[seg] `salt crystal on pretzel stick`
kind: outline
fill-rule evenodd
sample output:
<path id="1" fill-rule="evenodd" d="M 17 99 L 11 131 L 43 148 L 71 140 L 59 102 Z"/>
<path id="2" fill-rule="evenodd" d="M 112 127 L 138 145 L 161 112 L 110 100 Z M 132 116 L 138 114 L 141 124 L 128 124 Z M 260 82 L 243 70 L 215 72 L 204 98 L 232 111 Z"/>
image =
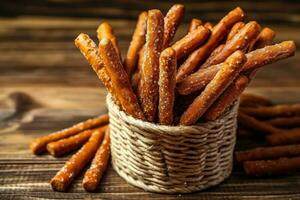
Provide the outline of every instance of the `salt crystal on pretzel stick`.
<path id="1" fill-rule="evenodd" d="M 133 34 L 132 39 L 129 46 L 126 57 L 124 61 L 124 66 L 129 76 L 134 72 L 136 67 L 138 58 L 138 54 L 140 50 L 143 46 L 145 42 L 146 28 L 147 16 L 147 12 L 144 11 L 139 15 L 137 23 Z"/>
<path id="2" fill-rule="evenodd" d="M 228 41 L 232 39 L 245 25 L 245 23 L 243 22 L 236 22 L 238 23 L 234 24 L 227 36 L 226 42 L 227 41 Z"/>
<path id="3" fill-rule="evenodd" d="M 190 23 L 188 28 L 188 32 L 192 32 L 193 31 L 203 24 L 203 23 L 200 19 L 194 18 L 193 18 Z"/>
<path id="4" fill-rule="evenodd" d="M 71 127 L 43 136 L 36 139 L 30 144 L 30 148 L 33 153 L 35 154 L 39 154 L 44 152 L 48 143 L 56 141 L 75 135 L 84 130 L 107 124 L 108 124 L 109 120 L 108 116 L 107 114 L 94 118 L 92 118 L 74 125 Z"/>
<path id="5" fill-rule="evenodd" d="M 185 36 L 181 39 L 176 42 L 176 43 L 172 45 L 172 48 L 175 50 L 177 59 L 179 59 L 186 56 L 197 47 L 204 43 L 209 35 L 210 33 L 210 31 L 206 28 L 202 26 L 199 26 L 198 28 L 191 32 L 190 32 Z"/>
<path id="6" fill-rule="evenodd" d="M 226 60 L 223 64 L 221 68 L 213 79 L 207 86 L 204 90 L 193 102 L 183 114 L 180 119 L 180 125 L 190 125 L 195 123 L 206 111 L 223 92 L 238 75 L 241 71 L 242 67 L 246 60 L 245 54 L 241 51 L 236 51 L 230 56 Z"/>
<path id="7" fill-rule="evenodd" d="M 299 129 L 295 128 L 297 129 L 286 130 L 282 130 L 272 134 L 266 136 L 266 140 L 268 144 L 273 145 L 281 145 L 292 144 L 296 144 L 300 142 L 300 129 L 298 128 Z"/>
<path id="8" fill-rule="evenodd" d="M 95 191 L 102 177 L 102 176 L 106 169 L 108 165 L 110 153 L 110 141 L 109 128 L 107 128 L 105 133 L 104 138 L 93 159 L 90 167 L 86 172 L 83 179 L 82 184 L 85 190 L 88 191 Z"/>
<path id="9" fill-rule="evenodd" d="M 248 23 L 236 34 L 235 34 L 231 40 L 227 41 L 221 51 L 212 58 L 209 59 L 200 67 L 201 69 L 206 68 L 212 65 L 218 64 L 222 62 L 230 55 L 235 51 L 238 50 L 245 50 L 250 44 L 250 42 L 254 40 L 258 35 L 260 31 L 260 27 L 257 22 L 253 21 Z"/>
<path id="10" fill-rule="evenodd" d="M 161 53 L 159 61 L 159 105 L 158 109 L 159 123 L 166 125 L 171 125 L 173 122 L 173 113 L 175 96 L 176 76 L 177 63 L 176 62 L 176 52 L 171 48 L 167 48 Z"/>
<path id="11" fill-rule="evenodd" d="M 137 99 L 137 98 L 133 91 L 131 86 L 129 77 L 122 65 L 119 57 L 118 56 L 112 43 L 109 39 L 104 38 L 100 41 L 99 46 L 99 52 L 100 56 L 109 75 L 111 79 L 112 85 L 116 93 L 114 94 L 117 98 L 123 110 L 128 114 L 136 118 L 144 120 L 145 118 Z"/>
<path id="12" fill-rule="evenodd" d="M 272 119 L 265 121 L 267 123 L 279 128 L 289 128 L 300 127 L 300 116 L 296 116 L 294 117 L 280 117 Z"/>
<path id="13" fill-rule="evenodd" d="M 146 42 L 144 49 L 143 61 L 141 69 L 141 77 L 138 88 L 138 96 L 145 116 L 148 121 L 153 122 L 155 119 L 157 113 L 158 103 L 158 94 L 159 64 L 159 57 L 162 50 L 163 38 L 163 17 L 162 13 L 158 10 L 149 10 L 148 13 L 147 27 Z"/>
<path id="14" fill-rule="evenodd" d="M 215 25 L 209 38 L 207 42 L 202 46 L 197 49 L 192 53 L 189 56 L 185 62 L 179 67 L 176 78 L 177 82 L 179 82 L 187 76 L 194 72 L 197 68 L 197 66 L 202 63 L 219 44 L 224 37 L 226 37 L 227 34 L 229 30 L 236 22 L 241 21 L 244 19 L 244 13 L 241 8 L 237 7 L 226 15 L 217 25 Z"/>
<path id="15" fill-rule="evenodd" d="M 185 8 L 183 5 L 179 4 L 174 4 L 169 10 L 164 18 L 164 34 L 163 45 L 163 49 L 168 48 L 172 40 L 175 35 L 176 31 L 184 16 Z"/>
<path id="16" fill-rule="evenodd" d="M 262 48 L 268 45 L 272 44 L 274 37 L 275 39 L 276 34 L 273 30 L 267 27 L 263 29 L 257 37 L 256 40 L 253 41 L 249 48 L 249 52 L 250 51 L 257 49 Z"/>
<path id="17" fill-rule="evenodd" d="M 56 175 L 51 179 L 50 183 L 52 187 L 53 190 L 62 192 L 65 191 L 74 179 L 86 165 L 94 156 L 97 150 L 101 143 L 107 127 L 102 127 L 101 130 L 95 130 L 90 138 L 86 144 L 75 154 L 70 158 Z"/>
<path id="18" fill-rule="evenodd" d="M 272 101 L 269 99 L 265 97 L 253 94 L 247 93 L 243 93 L 240 97 L 240 107 L 252 107 L 265 106 L 269 106 L 273 105 Z"/>

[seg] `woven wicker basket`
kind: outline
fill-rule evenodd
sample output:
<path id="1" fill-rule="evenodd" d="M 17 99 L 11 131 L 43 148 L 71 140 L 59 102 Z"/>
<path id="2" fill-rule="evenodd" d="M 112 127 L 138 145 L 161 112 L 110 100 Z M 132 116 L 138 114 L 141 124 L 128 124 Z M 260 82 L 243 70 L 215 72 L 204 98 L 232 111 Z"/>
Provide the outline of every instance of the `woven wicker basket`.
<path id="1" fill-rule="evenodd" d="M 203 123 L 192 126 L 164 126 L 138 120 L 121 111 L 114 102 L 110 95 L 107 95 L 107 102 L 110 120 L 111 149 L 113 169 L 129 183 L 148 191 L 162 193 L 188 193 L 198 191 L 218 184 L 230 175 L 232 168 L 233 151 L 236 139 L 236 135 L 237 113 L 238 103 L 235 103 L 230 110 L 221 117 L 213 122 Z"/>

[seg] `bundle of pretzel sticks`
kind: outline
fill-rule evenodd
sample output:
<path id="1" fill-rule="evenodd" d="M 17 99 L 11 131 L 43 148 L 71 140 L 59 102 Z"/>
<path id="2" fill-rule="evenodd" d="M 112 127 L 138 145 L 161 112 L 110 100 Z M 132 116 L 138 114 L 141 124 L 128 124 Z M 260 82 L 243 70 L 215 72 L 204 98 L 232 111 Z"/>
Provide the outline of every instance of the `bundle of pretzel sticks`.
<path id="1" fill-rule="evenodd" d="M 239 151 L 235 152 L 235 159 L 237 164 L 242 164 L 245 172 L 249 175 L 258 176 L 290 173 L 300 169 L 300 103 L 292 104 L 279 104 L 275 105 L 268 98 L 252 94 L 242 94 L 238 117 L 239 129 L 250 130 L 258 136 L 263 136 L 269 146 L 265 146 L 245 151 Z"/>

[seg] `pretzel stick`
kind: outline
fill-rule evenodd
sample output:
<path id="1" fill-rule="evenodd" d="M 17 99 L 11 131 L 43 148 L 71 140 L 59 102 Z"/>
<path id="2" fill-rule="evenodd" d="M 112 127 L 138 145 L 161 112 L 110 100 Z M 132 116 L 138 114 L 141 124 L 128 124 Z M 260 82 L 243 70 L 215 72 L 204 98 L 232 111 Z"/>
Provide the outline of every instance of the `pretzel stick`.
<path id="1" fill-rule="evenodd" d="M 94 127 L 101 126 L 107 124 L 109 119 L 107 114 L 96 117 L 87 120 L 74 125 L 71 127 L 50 134 L 45 136 L 40 137 L 36 139 L 30 144 L 30 148 L 33 153 L 36 154 L 40 154 L 46 151 L 46 147 L 48 143 L 52 142 L 69 137 L 75 135 L 80 132 Z"/>
<path id="2" fill-rule="evenodd" d="M 198 28 L 191 32 L 190 32 L 185 36 L 181 39 L 176 42 L 176 43 L 172 45 L 172 48 L 175 50 L 177 59 L 179 59 L 186 56 L 197 47 L 203 43 L 204 43 L 208 36 L 209 36 L 210 32 L 208 29 L 202 26 L 199 26 Z"/>
<path id="3" fill-rule="evenodd" d="M 175 4 L 170 8 L 168 12 L 164 18 L 164 34 L 163 45 L 163 49 L 167 48 L 170 44 L 176 32 L 176 31 L 180 24 L 184 16 L 185 11 L 185 7 L 183 5 L 179 4 Z"/>
<path id="4" fill-rule="evenodd" d="M 145 12 L 140 13 L 138 19 L 132 38 L 132 39 L 129 46 L 126 57 L 124 61 L 124 66 L 129 76 L 133 73 L 136 67 L 137 62 L 138 58 L 138 54 L 140 50 L 143 46 L 145 42 L 146 29 L 147 13 L 147 12 L 143 11 Z"/>
<path id="5" fill-rule="evenodd" d="M 193 18 L 190 23 L 188 29 L 188 33 L 193 31 L 197 29 L 197 28 L 203 24 L 203 23 L 200 19 L 194 18 Z"/>
<path id="6" fill-rule="evenodd" d="M 203 62 L 218 45 L 221 41 L 226 35 L 229 30 L 236 22 L 241 21 L 242 21 L 244 17 L 244 13 L 241 8 L 237 7 L 226 15 L 217 25 L 215 25 L 210 36 L 208 40 L 204 45 L 197 49 L 192 53 L 189 56 L 185 62 L 179 67 L 176 78 L 176 81 L 179 82 L 196 70 L 197 66 Z"/>
<path id="7" fill-rule="evenodd" d="M 159 61 L 159 107 L 158 109 L 159 123 L 166 125 L 171 125 L 173 122 L 173 113 L 175 96 L 176 76 L 177 63 L 176 62 L 176 52 L 171 48 L 167 48 L 161 53 Z"/>
<path id="8" fill-rule="evenodd" d="M 102 140 L 105 132 L 106 126 L 101 128 L 101 130 L 95 130 L 90 138 L 86 144 L 75 154 L 70 158 L 56 175 L 51 179 L 50 183 L 52 187 L 53 190 L 57 191 L 61 191 L 61 192 L 66 190 L 70 184 L 79 173 L 93 157 L 101 143 Z"/>
<path id="9" fill-rule="evenodd" d="M 82 184 L 85 190 L 88 191 L 95 191 L 102 177 L 102 176 L 108 165 L 109 158 L 110 154 L 110 143 L 109 128 L 107 128 L 105 132 L 104 138 L 93 159 L 90 167 L 86 172 L 84 176 Z"/>
<path id="10" fill-rule="evenodd" d="M 260 160 L 270 159 L 274 159 L 283 157 L 287 157 L 300 156 L 300 146 L 299 144 L 297 145 L 278 146 L 272 147 L 262 147 L 249 150 L 245 151 L 239 151 L 234 154 L 236 162 L 241 163 L 245 161 Z"/>
<path id="11" fill-rule="evenodd" d="M 209 63 L 213 61 L 215 58 L 217 56 L 222 52 L 225 45 L 226 44 L 220 44 L 219 46 L 215 48 L 206 60 L 205 62 Z"/>
<path id="12" fill-rule="evenodd" d="M 300 157 L 294 157 L 292 158 L 283 158 L 275 160 L 271 160 L 253 161 L 248 161 L 244 162 L 243 166 L 245 171 L 247 175 L 256 176 L 271 175 L 280 174 L 284 174 L 299 170 L 300 168 Z"/>
<path id="13" fill-rule="evenodd" d="M 272 101 L 269 99 L 268 98 L 256 95 L 255 94 L 243 93 L 240 97 L 240 107 L 250 107 L 265 106 L 269 106 L 273 105 Z"/>
<path id="14" fill-rule="evenodd" d="M 300 117 L 282 117 L 280 118 L 275 118 L 270 120 L 264 121 L 267 123 L 279 128 L 287 128 L 300 127 Z"/>
<path id="15" fill-rule="evenodd" d="M 214 26 L 213 25 L 212 23 L 208 22 L 207 21 L 204 25 L 204 27 L 210 30 L 211 31 L 212 31 Z"/>
<path id="16" fill-rule="evenodd" d="M 105 38 L 110 40 L 112 42 L 115 49 L 120 58 L 121 58 L 120 49 L 119 51 L 118 42 L 116 36 L 114 34 L 112 26 L 108 23 L 106 22 L 104 22 L 100 24 L 97 30 L 97 36 L 99 41 L 100 41 Z"/>
<path id="17" fill-rule="evenodd" d="M 123 67 L 115 49 L 111 41 L 105 38 L 100 41 L 99 46 L 99 50 L 100 56 L 103 61 L 105 67 L 111 79 L 112 84 L 116 93 L 114 94 L 117 98 L 120 103 L 123 110 L 128 114 L 136 118 L 144 120 L 145 118 L 138 102 L 137 98 L 132 89 L 128 75 Z"/>
<path id="18" fill-rule="evenodd" d="M 282 130 L 281 132 L 276 133 L 266 136 L 267 143 L 271 145 L 281 145 L 292 144 L 296 144 L 300 142 L 300 129 L 293 129 L 291 130 L 286 131 Z"/>
<path id="19" fill-rule="evenodd" d="M 162 13 L 158 10 L 150 10 L 148 13 L 146 41 L 141 70 L 141 77 L 138 88 L 138 96 L 145 116 L 148 121 L 153 122 L 155 119 L 157 113 L 158 103 L 158 94 L 159 64 L 159 57 L 162 50 L 163 36 L 163 17 Z"/>
<path id="20" fill-rule="evenodd" d="M 206 68 L 212 65 L 218 64 L 222 62 L 230 55 L 235 51 L 238 50 L 244 50 L 249 46 L 251 41 L 253 41 L 258 35 L 260 31 L 260 27 L 257 22 L 253 21 L 248 23 L 238 32 L 238 33 L 234 35 L 232 39 L 226 42 L 221 52 L 217 54 L 212 58 L 209 59 L 200 67 L 201 69 Z"/>
<path id="21" fill-rule="evenodd" d="M 227 36 L 226 42 L 232 39 L 245 25 L 245 23 L 243 22 L 236 22 L 238 23 L 234 24 Z"/>
<path id="22" fill-rule="evenodd" d="M 267 45 L 268 45 L 272 44 L 273 40 L 274 39 L 276 35 L 275 31 L 267 27 L 265 28 L 264 28 L 250 46 L 249 49 L 249 51 L 256 50 L 254 49 L 259 49 L 265 47 Z"/>
<path id="23" fill-rule="evenodd" d="M 193 102 L 183 114 L 180 119 L 180 125 L 190 125 L 194 123 L 198 120 L 229 85 L 239 73 L 241 71 L 242 67 L 246 60 L 245 54 L 241 51 L 236 51 L 230 56 L 226 60 L 223 64 L 221 68 L 213 79 L 207 86 L 204 90 Z"/>

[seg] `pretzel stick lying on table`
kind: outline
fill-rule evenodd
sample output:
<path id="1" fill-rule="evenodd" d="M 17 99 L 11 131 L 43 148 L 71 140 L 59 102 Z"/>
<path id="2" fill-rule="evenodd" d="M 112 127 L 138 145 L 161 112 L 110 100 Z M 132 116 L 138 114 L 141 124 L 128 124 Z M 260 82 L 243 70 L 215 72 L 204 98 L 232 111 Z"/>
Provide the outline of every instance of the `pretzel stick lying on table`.
<path id="1" fill-rule="evenodd" d="M 197 68 L 197 66 L 202 63 L 219 44 L 224 37 L 226 37 L 227 34 L 229 30 L 236 22 L 241 21 L 244 19 L 244 13 L 241 8 L 238 7 L 231 11 L 222 19 L 220 21 L 217 25 L 215 25 L 209 38 L 207 42 L 202 46 L 197 49 L 192 53 L 189 56 L 185 62 L 179 67 L 176 78 L 177 82 L 181 81 L 187 76 L 194 72 Z"/>
<path id="2" fill-rule="evenodd" d="M 290 158 L 283 158 L 275 160 L 271 160 L 253 161 L 248 161 L 244 162 L 243 166 L 245 171 L 247 175 L 256 176 L 273 175 L 291 173 L 289 172 L 300 170 L 300 157 L 294 157 Z"/>
<path id="3" fill-rule="evenodd" d="M 172 40 L 175 35 L 176 31 L 180 24 L 184 16 L 185 11 L 185 7 L 183 5 L 179 4 L 174 4 L 169 10 L 164 18 L 164 34 L 163 45 L 163 49 L 168 48 Z"/>
<path id="4" fill-rule="evenodd" d="M 272 44 L 273 41 L 276 35 L 275 31 L 267 27 L 263 29 L 257 37 L 257 39 L 253 41 L 254 42 L 250 45 L 249 50 L 250 51 L 261 48 L 265 47 L 264 46 Z"/>
<path id="5" fill-rule="evenodd" d="M 101 128 L 101 130 L 98 129 L 94 131 L 92 135 L 86 144 L 75 154 L 70 158 L 56 175 L 51 179 L 50 183 L 52 187 L 53 190 L 58 191 L 65 191 L 73 180 L 86 165 L 94 156 L 97 150 L 100 145 L 104 135 L 107 126 Z"/>
<path id="6" fill-rule="evenodd" d="M 159 123 L 166 125 L 171 125 L 173 122 L 173 113 L 175 96 L 176 76 L 177 63 L 176 62 L 176 52 L 171 48 L 167 48 L 161 53 L 159 61 L 159 105 L 158 109 Z"/>
<path id="7" fill-rule="evenodd" d="M 249 150 L 243 151 L 238 151 L 234 153 L 235 160 L 237 163 L 241 163 L 245 161 L 260 160 L 270 159 L 274 159 L 283 157 L 287 157 L 300 156 L 300 146 L 299 144 L 297 145 L 275 146 L 276 147 L 261 147 Z"/>
<path id="8" fill-rule="evenodd" d="M 267 143 L 271 145 L 281 145 L 292 144 L 296 144 L 300 142 L 300 129 L 298 128 L 299 129 L 283 130 L 280 132 L 279 132 L 269 135 L 266 136 Z"/>
<path id="9" fill-rule="evenodd" d="M 136 118 L 144 120 L 145 118 L 137 99 L 137 98 L 132 89 L 128 75 L 123 67 L 115 49 L 111 41 L 105 38 L 100 41 L 99 46 L 99 52 L 100 56 L 109 75 L 115 92 L 114 96 L 116 96 L 121 105 L 122 109 L 128 114 Z"/>
<path id="10" fill-rule="evenodd" d="M 263 66 L 277 61 L 283 59 L 293 56 L 295 52 L 296 47 L 294 41 L 285 41 L 278 44 L 267 46 L 263 48 L 255 50 L 246 54 L 247 60 L 243 67 L 243 74 L 248 74 L 257 69 Z M 187 77 L 184 80 L 177 84 L 177 91 L 181 94 L 189 94 L 196 91 L 201 91 L 209 83 L 219 70 L 220 65 L 215 65 L 205 69 L 201 69 Z"/>
<path id="11" fill-rule="evenodd" d="M 243 93 L 240 97 L 240 107 L 252 107 L 265 106 L 269 106 L 273 105 L 272 101 L 269 99 L 265 97 L 260 96 L 253 94 L 247 93 Z"/>
<path id="12" fill-rule="evenodd" d="M 138 88 L 138 95 L 141 106 L 146 118 L 149 122 L 153 122 L 156 118 L 157 111 L 158 105 L 158 94 L 159 64 L 159 57 L 162 50 L 163 38 L 163 17 L 162 13 L 158 10 L 149 10 L 148 13 L 147 27 L 146 42 L 144 49 L 143 61 L 140 73 L 141 73 L 141 76 Z"/>
<path id="13" fill-rule="evenodd" d="M 90 167 L 86 172 L 83 179 L 82 184 L 85 190 L 88 191 L 94 191 L 97 187 L 102 177 L 102 176 L 108 165 L 109 158 L 110 154 L 110 141 L 109 128 L 107 128 L 105 132 L 104 138 L 93 159 Z"/>
<path id="14" fill-rule="evenodd" d="M 129 76 L 135 71 L 137 63 L 138 58 L 138 54 L 140 50 L 143 46 L 145 42 L 146 28 L 147 16 L 147 12 L 144 11 L 139 15 L 137 23 L 133 34 L 132 39 L 129 46 L 126 57 L 124 61 L 124 66 Z"/>
<path id="15" fill-rule="evenodd" d="M 108 124 L 109 119 L 107 114 L 96 117 L 87 120 L 74 125 L 71 127 L 50 134 L 45 136 L 40 137 L 36 139 L 30 144 L 30 148 L 33 153 L 36 154 L 40 154 L 46 151 L 46 145 L 50 143 L 56 141 L 75 135 L 84 130 L 107 124 Z"/>
<path id="16" fill-rule="evenodd" d="M 234 24 L 227 36 L 226 42 L 232 39 L 245 25 L 245 23 L 243 22 L 236 22 L 238 23 Z"/>
<path id="17" fill-rule="evenodd" d="M 187 109 L 183 114 L 180 119 L 180 125 L 190 125 L 195 123 L 206 111 L 213 103 L 222 93 L 238 75 L 241 71 L 242 67 L 246 60 L 245 54 L 241 51 L 236 51 L 230 56 L 226 59 L 227 60 L 223 63 L 221 68 L 213 79 L 207 86 L 204 90 L 193 102 Z"/>
<path id="18" fill-rule="evenodd" d="M 300 116 L 296 116 L 294 117 L 284 117 L 276 118 L 265 121 L 267 123 L 279 128 L 289 128 L 300 127 Z"/>
<path id="19" fill-rule="evenodd" d="M 203 24 L 203 23 L 200 19 L 194 18 L 193 18 L 190 23 L 188 29 L 188 33 L 193 31 Z"/>

